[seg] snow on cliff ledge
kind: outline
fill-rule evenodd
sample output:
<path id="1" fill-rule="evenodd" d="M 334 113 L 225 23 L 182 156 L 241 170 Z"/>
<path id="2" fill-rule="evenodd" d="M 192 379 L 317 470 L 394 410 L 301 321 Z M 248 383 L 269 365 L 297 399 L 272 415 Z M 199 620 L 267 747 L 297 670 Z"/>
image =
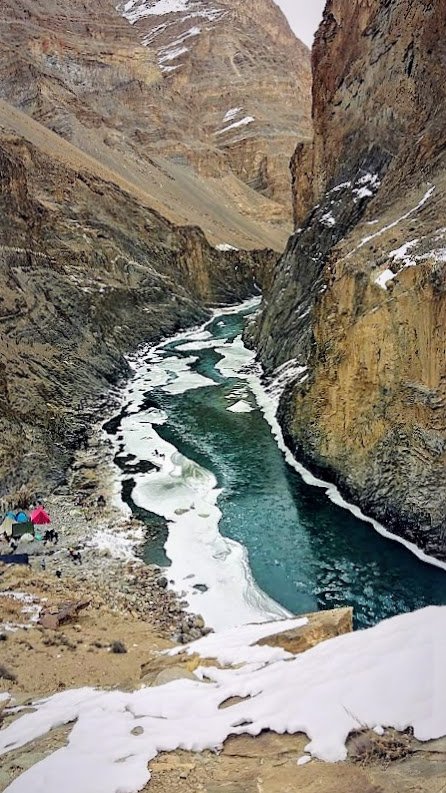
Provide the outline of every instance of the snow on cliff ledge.
<path id="1" fill-rule="evenodd" d="M 67 746 L 55 751 L 11 783 L 7 793 L 79 793 L 132 793 L 141 790 L 151 776 L 146 765 L 160 752 L 180 749 L 197 752 L 220 747 L 230 734 L 248 733 L 254 736 L 267 729 L 282 733 L 306 732 L 310 739 L 306 751 L 327 762 L 346 759 L 345 741 L 350 732 L 362 725 L 371 728 L 393 727 L 400 731 L 411 725 L 418 740 L 434 739 L 446 734 L 446 688 L 443 680 L 446 663 L 446 607 L 433 607 L 393 618 L 371 629 L 341 636 L 323 643 L 295 658 L 275 648 L 250 648 L 265 631 L 265 624 L 232 629 L 192 644 L 186 649 L 225 658 L 229 650 L 246 664 L 238 669 L 205 668 L 196 673 L 213 681 L 209 683 L 180 680 L 154 688 L 143 688 L 134 692 L 102 691 L 87 688 L 65 691 L 35 704 L 35 712 L 22 716 L 0 732 L 0 755 L 21 746 L 63 724 L 75 722 Z M 230 707 L 219 709 L 221 703 L 237 695 L 246 699 Z M 302 626 L 302 619 L 284 621 L 283 628 Z M 270 630 L 277 633 L 277 621 Z"/>
<path id="2" fill-rule="evenodd" d="M 118 9 L 127 20 L 132 24 L 145 17 L 152 16 L 163 16 L 171 14 L 187 13 L 187 18 L 200 17 L 213 21 L 222 14 L 222 9 L 206 7 L 208 5 L 197 0 L 128 0 L 127 2 L 118 4 Z"/>

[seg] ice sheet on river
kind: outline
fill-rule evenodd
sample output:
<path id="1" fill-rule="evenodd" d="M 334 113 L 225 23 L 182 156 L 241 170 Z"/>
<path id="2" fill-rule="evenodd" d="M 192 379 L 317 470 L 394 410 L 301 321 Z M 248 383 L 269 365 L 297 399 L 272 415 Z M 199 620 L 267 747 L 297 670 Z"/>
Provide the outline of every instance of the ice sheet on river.
<path id="1" fill-rule="evenodd" d="M 181 394 L 190 389 L 217 385 L 214 381 L 194 371 L 198 357 L 185 355 L 190 344 L 205 349 L 213 347 L 221 358 L 214 367 L 226 378 L 239 380 L 240 384 L 229 394 L 232 409 L 247 401 L 249 391 L 254 395 L 286 460 L 309 484 L 323 489 L 331 500 L 347 508 L 359 518 L 367 520 L 357 508 L 345 503 L 335 487 L 315 477 L 296 461 L 286 446 L 276 416 L 279 395 L 291 372 L 298 377 L 307 376 L 307 370 L 293 362 L 278 372 L 271 388 L 266 389 L 261 380 L 262 373 L 253 352 L 246 349 L 240 335 L 232 342 L 212 338 L 206 327 L 198 331 L 184 332 L 148 352 L 135 368 L 135 377 L 126 390 L 127 416 L 122 420 L 123 453 L 135 455 L 137 459 L 152 462 L 158 470 L 134 476 L 135 486 L 132 496 L 138 506 L 166 518 L 169 524 L 166 552 L 172 563 L 167 573 L 176 591 L 187 598 L 191 610 L 202 613 L 207 623 L 216 627 L 225 627 L 244 622 L 265 620 L 288 613 L 258 588 L 250 571 L 246 550 L 238 543 L 222 537 L 219 532 L 220 512 L 217 505 L 219 491 L 213 474 L 181 455 L 175 447 L 163 441 L 156 431 L 156 420 L 151 421 L 151 412 L 139 412 L 146 396 L 152 389 L 160 389 L 171 394 Z M 371 519 L 372 526 L 386 536 L 393 536 Z M 410 547 L 421 559 L 425 555 Z"/>
<path id="2" fill-rule="evenodd" d="M 178 592 L 185 595 L 192 609 L 201 613 L 208 624 L 218 628 L 254 621 L 263 621 L 289 613 L 272 600 L 256 586 L 251 573 L 246 551 L 240 544 L 222 536 L 219 532 L 221 513 L 216 504 L 220 492 L 213 474 L 184 456 L 171 445 L 162 440 L 153 428 L 150 436 L 141 437 L 141 429 L 137 422 L 131 428 L 130 419 L 123 422 L 123 432 L 127 451 L 143 459 L 150 459 L 161 468 L 148 474 L 137 475 L 132 497 L 136 505 L 165 518 L 169 521 L 169 533 L 165 548 L 171 564 L 167 574 Z M 197 589 L 198 584 L 201 589 L 208 588 L 203 592 Z M 161 456 L 155 456 L 155 448 Z"/>
<path id="3" fill-rule="evenodd" d="M 200 374 L 192 369 L 193 364 L 197 361 L 197 357 L 190 357 L 186 358 L 175 356 L 170 356 L 161 360 L 155 367 L 168 376 L 168 382 L 161 386 L 163 391 L 172 395 L 178 395 L 194 389 L 212 386 L 217 386 L 214 381 Z"/>
<path id="4" fill-rule="evenodd" d="M 250 405 L 246 400 L 240 400 L 226 409 L 230 412 L 237 413 L 249 413 L 256 409 Z"/>
<path id="5" fill-rule="evenodd" d="M 222 536 L 219 531 L 221 513 L 216 503 L 220 493 L 215 476 L 198 464 L 184 456 L 171 444 L 162 439 L 155 430 L 160 418 L 152 409 L 140 412 L 143 395 L 155 386 L 169 393 L 182 393 L 182 390 L 171 391 L 172 387 L 185 390 L 196 386 L 190 375 L 202 376 L 189 370 L 196 358 L 170 356 L 161 360 L 152 358 L 137 371 L 139 387 L 135 388 L 135 381 L 128 388 L 129 403 L 126 416 L 122 419 L 120 431 L 122 453 L 135 456 L 134 464 L 142 460 L 151 462 L 156 468 L 148 473 L 131 475 L 135 482 L 132 498 L 136 505 L 168 520 L 169 530 L 165 551 L 171 562 L 167 574 L 177 592 L 188 599 L 191 610 L 201 613 L 208 624 L 217 629 L 253 621 L 265 621 L 289 615 L 287 611 L 262 591 L 254 582 L 245 548 L 238 543 Z"/>

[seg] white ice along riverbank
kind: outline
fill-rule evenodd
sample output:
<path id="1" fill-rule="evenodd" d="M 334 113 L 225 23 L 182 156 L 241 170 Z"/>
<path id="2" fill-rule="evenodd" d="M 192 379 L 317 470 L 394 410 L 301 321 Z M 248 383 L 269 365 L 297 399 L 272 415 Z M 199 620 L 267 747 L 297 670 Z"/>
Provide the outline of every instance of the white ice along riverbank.
<path id="1" fill-rule="evenodd" d="M 123 457 L 133 455 L 132 463 L 151 462 L 156 468 L 148 473 L 132 474 L 135 484 L 131 497 L 136 505 L 167 520 L 169 532 L 165 550 L 171 564 L 166 574 L 174 590 L 188 601 L 190 610 L 201 613 L 207 624 L 217 629 L 289 616 L 289 612 L 271 598 L 258 587 L 251 573 L 246 549 L 237 542 L 222 536 L 219 531 L 221 515 L 217 502 L 220 492 L 214 474 L 183 455 L 171 444 L 163 440 L 156 428 L 168 420 L 166 413 L 154 409 L 140 410 L 146 395 L 156 388 L 172 395 L 179 395 L 193 389 L 216 386 L 214 381 L 196 372 L 191 368 L 197 359 L 192 355 L 182 358 L 163 348 L 175 341 L 184 340 L 179 348 L 183 353 L 204 348 L 214 348 L 223 356 L 217 367 L 225 375 L 225 363 L 231 366 L 231 372 L 240 369 L 254 357 L 239 340 L 232 345 L 214 338 L 204 326 L 198 330 L 185 332 L 156 346 L 135 362 L 135 373 L 124 392 L 122 401 L 127 408 L 115 443 Z M 250 404 L 234 395 L 234 404 L 228 406 L 228 410 L 243 413 L 251 410 Z M 244 306 L 237 306 L 231 309 L 219 310 L 217 314 L 237 313 Z M 246 302 L 245 307 L 258 304 L 258 299 Z"/>
<path id="2" fill-rule="evenodd" d="M 279 398 L 288 381 L 304 381 L 308 376 L 307 369 L 293 360 L 281 367 L 266 387 L 262 383 L 262 369 L 255 361 L 255 355 L 245 347 L 240 337 L 229 343 L 213 337 L 207 327 L 219 314 L 237 313 L 250 305 L 254 308 L 259 301 L 255 299 L 247 304 L 217 311 L 212 319 L 197 330 L 183 332 L 151 349 L 134 362 L 134 376 L 125 390 L 122 401 L 127 407 L 127 416 L 123 419 L 119 435 L 123 440 L 114 439 L 123 456 L 130 454 L 136 456 L 134 462 L 148 461 L 160 468 L 149 473 L 131 475 L 136 483 L 131 497 L 138 506 L 163 517 L 168 521 L 169 533 L 165 551 L 172 564 L 166 573 L 176 592 L 187 599 L 190 610 L 201 613 L 208 624 L 218 629 L 254 621 L 263 621 L 290 615 L 259 588 L 252 577 L 246 550 L 240 544 L 220 535 L 219 526 L 221 514 L 216 502 L 220 493 L 214 475 L 192 460 L 187 459 L 172 445 L 164 441 L 156 431 L 157 426 L 169 420 L 167 414 L 153 409 L 141 412 L 141 406 L 147 393 L 156 388 L 178 395 L 192 389 L 215 386 L 215 382 L 191 369 L 196 359 L 192 353 L 202 349 L 213 349 L 222 357 L 215 367 L 224 377 L 241 379 L 241 388 L 234 391 L 232 404 L 228 403 L 228 410 L 242 413 L 251 409 L 246 395 L 250 391 L 270 426 L 274 437 L 286 460 L 302 477 L 307 484 L 324 489 L 330 500 L 367 522 L 383 536 L 401 543 L 421 560 L 444 569 L 446 565 L 426 555 L 413 544 L 396 536 L 343 499 L 336 487 L 314 476 L 297 462 L 286 445 L 276 415 Z M 175 342 L 182 342 L 176 349 L 191 354 L 182 358 L 163 348 Z"/>
<path id="3" fill-rule="evenodd" d="M 290 734 L 305 733 L 309 739 L 304 758 L 296 756 L 296 785 L 299 779 L 299 766 L 313 757 L 333 762 L 346 759 L 345 741 L 351 731 L 367 727 L 380 733 L 387 727 L 402 730 L 412 726 L 415 738 L 421 741 L 439 738 L 446 734 L 446 689 L 442 682 L 446 660 L 446 607 L 434 607 L 392 618 L 370 629 L 334 638 L 295 657 L 277 648 L 251 646 L 275 627 L 262 625 L 241 627 L 199 640 L 186 650 L 214 657 L 222 663 L 232 659 L 245 664 L 235 669 L 199 668 L 196 672 L 199 681 L 178 680 L 165 685 L 128 692 L 85 689 L 64 691 L 35 704 L 36 711 L 22 716 L 0 732 L 0 755 L 18 748 L 64 724 L 74 722 L 67 744 L 27 770 L 8 786 L 6 793 L 129 793 L 140 791 L 151 777 L 147 765 L 159 752 L 218 750 L 229 735 L 248 734 L 256 737 L 264 730 Z M 286 620 L 280 628 L 298 628 L 304 620 Z M 243 700 L 222 709 L 221 704 L 236 696 Z"/>

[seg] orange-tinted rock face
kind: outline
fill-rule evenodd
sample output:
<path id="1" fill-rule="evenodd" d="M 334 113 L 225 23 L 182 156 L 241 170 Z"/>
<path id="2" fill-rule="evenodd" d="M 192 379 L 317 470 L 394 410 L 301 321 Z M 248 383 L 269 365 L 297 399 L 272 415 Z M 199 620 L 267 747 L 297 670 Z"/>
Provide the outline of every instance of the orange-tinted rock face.
<path id="1" fill-rule="evenodd" d="M 288 438 L 303 460 L 336 481 L 344 492 L 383 522 L 430 552 L 445 558 L 446 470 L 446 223 L 446 156 L 446 66 L 443 34 L 446 27 L 446 4 L 440 0 L 432 2 L 397 0 L 393 2 L 329 0 L 312 52 L 314 144 L 298 146 L 292 165 L 296 230 L 281 260 L 257 330 L 260 353 L 269 371 L 290 359 L 309 368 L 289 388 L 281 403 L 281 419 Z"/>

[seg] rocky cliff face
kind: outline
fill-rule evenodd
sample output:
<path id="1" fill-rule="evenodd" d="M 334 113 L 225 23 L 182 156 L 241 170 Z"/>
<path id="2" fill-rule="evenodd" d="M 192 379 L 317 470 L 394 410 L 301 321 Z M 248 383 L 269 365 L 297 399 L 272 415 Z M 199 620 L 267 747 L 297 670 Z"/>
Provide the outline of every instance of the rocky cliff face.
<path id="1" fill-rule="evenodd" d="M 302 459 L 339 485 L 344 493 L 390 528 L 439 558 L 446 558 L 446 363 L 446 235 L 444 217 L 446 202 L 445 153 L 446 136 L 445 57 L 442 37 L 437 34 L 446 25 L 446 8 L 444 2 L 329 0 L 313 51 L 313 143 L 298 146 L 292 164 L 296 229 L 282 258 L 255 333 L 263 361 L 270 373 L 282 365 L 281 376 L 289 381 L 279 412 L 288 440 Z"/>
<path id="2" fill-rule="evenodd" d="M 67 155 L 65 162 L 52 158 L 40 149 L 15 135 L 1 134 L 0 139 L 0 255 L 1 279 L 0 314 L 0 493 L 10 492 L 25 482 L 32 488 L 60 482 L 73 449 L 87 436 L 98 400 L 106 403 L 109 386 L 128 371 L 124 356 L 139 344 L 173 333 L 179 328 L 205 320 L 207 303 L 234 302 L 253 293 L 254 280 L 262 281 L 263 269 L 272 267 L 273 253 L 219 252 L 209 245 L 200 229 L 174 226 L 125 190 L 103 178 L 78 156 L 77 167 Z"/>
<path id="3" fill-rule="evenodd" d="M 145 2 L 119 4 L 110 0 L 74 0 L 68 5 L 60 0 L 6 0 L 2 5 L 3 22 L 0 32 L 0 96 L 127 179 L 149 191 L 155 207 L 175 223 L 199 223 L 213 243 L 229 243 L 237 247 L 256 248 L 267 245 L 282 249 L 290 230 L 288 161 L 294 146 L 296 128 L 304 136 L 309 132 L 310 100 L 310 69 L 307 49 L 296 40 L 273 0 L 257 0 L 264 23 L 254 22 L 236 0 L 226 0 L 218 12 L 210 0 L 180 4 Z M 257 119 L 247 126 L 226 127 L 256 113 Z M 181 6 L 182 12 L 161 14 L 159 10 Z M 238 79 L 230 65 L 234 59 L 240 61 Z M 232 120 L 222 121 L 227 110 L 237 111 Z M 181 67 L 186 55 L 175 55 L 181 50 L 191 54 Z M 174 42 L 184 37 L 188 47 Z M 296 89 L 295 71 L 300 73 Z"/>

